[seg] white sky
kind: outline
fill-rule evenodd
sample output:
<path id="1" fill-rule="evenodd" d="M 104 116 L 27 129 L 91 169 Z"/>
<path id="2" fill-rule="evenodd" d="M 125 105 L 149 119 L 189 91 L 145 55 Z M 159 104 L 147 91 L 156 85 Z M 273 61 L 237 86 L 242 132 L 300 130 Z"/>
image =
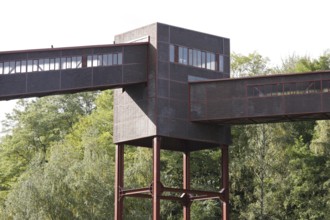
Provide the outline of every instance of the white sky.
<path id="1" fill-rule="evenodd" d="M 0 18 L 1 24 L 0 51 L 42 48 L 72 46 L 102 44 L 112 44 L 114 35 L 155 22 L 159 22 L 230 38 L 231 42 L 231 51 L 246 55 L 255 51 L 266 57 L 270 57 L 271 63 L 280 64 L 281 60 L 292 54 L 317 57 L 330 48 L 329 11 L 330 1 L 326 0 L 210 0 L 199 1 L 187 0 L 95 0 L 91 1 L 83 0 L 1 0 L 1 7 Z M 4 114 L 12 109 L 14 102 L 0 102 L 0 120 L 4 119 Z"/>

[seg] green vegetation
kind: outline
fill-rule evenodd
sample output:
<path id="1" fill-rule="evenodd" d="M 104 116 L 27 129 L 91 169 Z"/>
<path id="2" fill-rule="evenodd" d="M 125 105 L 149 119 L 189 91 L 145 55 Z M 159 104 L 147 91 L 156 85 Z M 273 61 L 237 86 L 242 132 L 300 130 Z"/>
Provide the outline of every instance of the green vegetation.
<path id="1" fill-rule="evenodd" d="M 99 93 L 84 93 L 19 101 L 15 110 L 4 123 L 11 132 L 0 141 L 0 219 L 112 219 L 114 204 L 114 156 L 115 148 L 112 142 L 113 112 L 112 90 Z M 232 127 L 233 143 L 230 147 L 231 219 L 330 219 L 330 121 L 312 122 L 286 123 L 239 126 Z M 273 68 L 269 67 L 269 60 L 256 53 L 247 56 L 232 54 L 232 70 L 235 75 L 257 75 L 284 72 L 300 72 L 330 69 L 330 53 L 326 53 L 315 60 L 305 57 L 293 56 L 284 61 L 281 67 Z M 206 150 L 192 153 L 192 186 L 197 189 L 220 190 L 220 150 Z M 125 185 L 129 187 L 146 187 L 151 183 L 151 160 L 152 150 L 144 148 L 125 148 Z M 162 181 L 166 186 L 179 187 L 182 181 L 181 154 L 164 151 L 161 159 Z M 149 219 L 151 215 L 151 201 L 128 198 L 125 201 L 125 219 Z M 192 208 L 192 219 L 220 219 L 221 214 L 220 203 L 216 201 L 194 202 Z M 182 219 L 182 208 L 178 203 L 162 201 L 161 219 Z"/>

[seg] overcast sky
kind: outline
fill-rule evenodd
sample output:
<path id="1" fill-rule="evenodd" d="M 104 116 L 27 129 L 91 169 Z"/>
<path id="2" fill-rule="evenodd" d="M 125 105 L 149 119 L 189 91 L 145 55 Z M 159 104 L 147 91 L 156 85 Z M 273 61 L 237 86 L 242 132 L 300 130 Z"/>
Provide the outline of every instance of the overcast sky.
<path id="1" fill-rule="evenodd" d="M 270 59 L 274 65 L 280 64 L 281 60 L 293 54 L 317 57 L 330 47 L 329 12 L 330 1 L 326 0 L 210 0 L 199 1 L 195 0 L 168 0 L 164 1 L 152 0 L 69 0 L 1 0 L 1 7 L 0 18 L 1 24 L 0 51 L 41 48 L 73 46 L 101 44 L 108 44 L 113 42 L 113 35 L 156 22 L 159 22 L 226 37 L 231 39 L 231 51 L 246 55 L 255 51 Z M 0 102 L 0 120 L 4 119 L 4 113 L 11 110 L 14 102 Z"/>

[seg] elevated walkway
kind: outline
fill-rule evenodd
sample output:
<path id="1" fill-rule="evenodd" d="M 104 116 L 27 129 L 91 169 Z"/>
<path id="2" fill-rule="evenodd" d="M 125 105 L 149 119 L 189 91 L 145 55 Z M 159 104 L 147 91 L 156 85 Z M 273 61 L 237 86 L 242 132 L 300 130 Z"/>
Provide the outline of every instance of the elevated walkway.
<path id="1" fill-rule="evenodd" d="M 271 75 L 254 77 L 192 82 L 190 84 L 190 120 L 196 122 L 204 122 L 220 124 L 246 124 L 312 120 L 330 119 L 330 71 L 322 71 L 297 74 L 275 75 Z"/>
<path id="2" fill-rule="evenodd" d="M 127 44 L 119 44 L 77 47 L 63 48 L 55 48 L 35 50 L 0 52 L 0 100 L 6 100 L 19 98 L 38 97 L 55 94 L 61 94 L 72 93 L 91 90 L 100 90 L 113 88 L 124 87 L 132 84 L 143 83 L 147 81 L 148 43 L 131 43 Z"/>

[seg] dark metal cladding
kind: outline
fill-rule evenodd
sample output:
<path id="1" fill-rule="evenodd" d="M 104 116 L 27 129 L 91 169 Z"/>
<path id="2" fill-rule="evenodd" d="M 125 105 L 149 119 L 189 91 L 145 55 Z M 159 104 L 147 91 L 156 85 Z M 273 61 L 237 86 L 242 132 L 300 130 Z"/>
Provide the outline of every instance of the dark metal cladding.
<path id="1" fill-rule="evenodd" d="M 83 47 L 58 48 L 34 50 L 3 52 L 0 53 L 0 62 L 2 69 L 0 73 L 0 100 L 6 100 L 18 98 L 34 97 L 35 96 L 39 97 L 48 95 L 72 93 L 84 91 L 99 90 L 129 86 L 133 84 L 146 83 L 147 79 L 148 42 L 137 43 L 110 45 L 87 46 Z M 111 57 L 111 62 L 115 62 L 115 58 L 117 63 L 108 65 L 108 57 L 106 62 L 95 66 L 87 64 L 87 57 L 100 56 L 114 53 L 117 58 Z M 61 66 L 61 60 L 66 58 L 66 62 L 71 62 L 78 56 L 80 60 L 79 68 L 68 66 L 66 68 L 58 67 L 49 68 L 49 60 L 57 60 Z M 34 66 L 28 72 L 28 62 L 36 62 Z M 47 69 L 41 69 L 40 66 L 47 59 Z M 5 64 L 10 65 L 10 72 L 7 68 L 7 72 L 5 75 Z M 118 64 L 118 56 L 122 56 L 122 60 Z"/>
<path id="2" fill-rule="evenodd" d="M 230 141 L 230 130 L 229 126 L 208 125 L 191 122 L 189 116 L 189 94 L 188 79 L 193 78 L 214 79 L 229 78 L 229 39 L 176 27 L 157 23 L 115 36 L 115 43 L 125 43 L 145 38 L 150 40 L 148 74 L 148 81 L 147 85 L 138 85 L 125 88 L 125 90 L 119 89 L 115 91 L 114 137 L 115 143 L 123 143 L 140 146 L 152 147 L 152 138 L 155 136 L 162 136 L 162 149 L 169 149 L 182 151 L 216 147 L 222 144 L 228 144 Z M 170 45 L 176 45 L 211 52 L 215 54 L 224 54 L 224 71 L 222 72 L 209 70 L 205 68 L 201 68 L 170 62 Z"/>
<path id="3" fill-rule="evenodd" d="M 192 121 L 205 122 L 216 124 L 244 124 L 263 123 L 328 119 L 330 118 L 330 71 L 323 71 L 321 72 L 313 72 L 298 74 L 272 75 L 256 77 L 220 80 L 197 82 L 190 83 L 190 116 Z"/>

